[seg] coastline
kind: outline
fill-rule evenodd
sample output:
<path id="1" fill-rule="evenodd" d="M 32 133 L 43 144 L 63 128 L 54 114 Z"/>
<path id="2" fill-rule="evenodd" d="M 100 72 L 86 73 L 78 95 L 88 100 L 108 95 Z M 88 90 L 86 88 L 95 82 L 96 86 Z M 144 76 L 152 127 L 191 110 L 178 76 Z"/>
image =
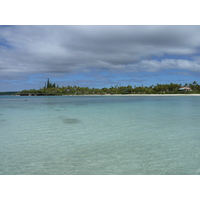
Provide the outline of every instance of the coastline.
<path id="1" fill-rule="evenodd" d="M 61 95 L 64 96 L 200 96 L 200 94 L 104 94 L 102 95 L 98 94 L 90 94 L 86 95 Z"/>

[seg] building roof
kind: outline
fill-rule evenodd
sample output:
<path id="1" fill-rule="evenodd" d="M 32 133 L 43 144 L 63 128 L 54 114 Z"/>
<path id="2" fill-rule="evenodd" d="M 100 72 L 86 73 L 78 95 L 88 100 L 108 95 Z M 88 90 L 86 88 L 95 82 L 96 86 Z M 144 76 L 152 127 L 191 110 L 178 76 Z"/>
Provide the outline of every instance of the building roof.
<path id="1" fill-rule="evenodd" d="M 179 88 L 179 90 L 191 90 L 191 88 L 189 87 L 183 87 Z"/>

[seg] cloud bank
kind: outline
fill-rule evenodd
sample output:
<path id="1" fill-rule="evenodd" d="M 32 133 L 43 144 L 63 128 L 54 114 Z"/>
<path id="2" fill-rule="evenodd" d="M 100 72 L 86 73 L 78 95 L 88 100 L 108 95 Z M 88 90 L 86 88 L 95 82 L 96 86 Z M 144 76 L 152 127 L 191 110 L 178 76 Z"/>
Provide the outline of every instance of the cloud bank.
<path id="1" fill-rule="evenodd" d="M 138 72 L 142 71 L 151 72 L 155 72 L 166 69 L 175 69 L 186 70 L 194 72 L 200 72 L 200 36 L 200 26 L 0 26 L 0 77 L 2 80 L 19 79 L 29 75 L 51 73 L 58 74 L 86 72 L 94 70 L 106 70 L 112 73 L 127 72 Z"/>

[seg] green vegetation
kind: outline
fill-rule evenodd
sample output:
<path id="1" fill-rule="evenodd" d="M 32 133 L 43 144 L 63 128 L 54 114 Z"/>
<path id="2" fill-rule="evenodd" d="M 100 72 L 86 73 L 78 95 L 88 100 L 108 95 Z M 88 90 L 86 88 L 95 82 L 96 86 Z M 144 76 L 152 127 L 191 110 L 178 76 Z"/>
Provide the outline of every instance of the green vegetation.
<path id="1" fill-rule="evenodd" d="M 148 87 L 145 86 L 133 87 L 131 85 L 125 86 L 112 86 L 109 88 L 105 88 L 105 87 L 101 89 L 97 88 L 82 87 L 74 86 L 64 86 L 60 87 L 54 83 L 52 84 L 48 79 L 44 87 L 38 90 L 35 89 L 25 90 L 18 92 L 18 94 L 23 95 L 79 95 L 100 94 L 102 95 L 107 94 L 178 94 L 182 93 L 187 94 L 196 94 L 200 93 L 200 86 L 195 80 L 194 82 L 189 84 L 187 82 L 185 85 L 177 84 L 169 83 L 171 84 L 162 84 L 152 85 Z M 193 90 L 191 91 L 177 91 L 182 87 L 189 87 Z"/>
<path id="2" fill-rule="evenodd" d="M 55 83 L 53 84 L 49 81 L 49 77 L 47 80 L 47 83 L 45 83 L 45 87 L 43 88 L 49 88 L 47 89 L 51 88 L 55 88 L 58 87 L 56 88 L 60 87 L 57 85 L 57 87 Z"/>

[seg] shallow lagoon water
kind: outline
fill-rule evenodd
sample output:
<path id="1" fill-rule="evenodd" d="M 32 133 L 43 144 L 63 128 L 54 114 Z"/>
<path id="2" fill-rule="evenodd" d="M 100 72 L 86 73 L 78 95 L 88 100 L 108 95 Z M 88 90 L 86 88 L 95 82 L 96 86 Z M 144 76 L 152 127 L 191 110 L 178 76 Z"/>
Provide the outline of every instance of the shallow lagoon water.
<path id="1" fill-rule="evenodd" d="M 107 175 L 111 174 L 118 175 L 151 175 L 149 174 L 159 175 L 200 174 L 200 127 L 199 123 L 200 115 L 200 96 L 70 96 L 48 97 L 32 97 L 0 96 L 0 174 L 32 174 L 83 175 Z"/>

